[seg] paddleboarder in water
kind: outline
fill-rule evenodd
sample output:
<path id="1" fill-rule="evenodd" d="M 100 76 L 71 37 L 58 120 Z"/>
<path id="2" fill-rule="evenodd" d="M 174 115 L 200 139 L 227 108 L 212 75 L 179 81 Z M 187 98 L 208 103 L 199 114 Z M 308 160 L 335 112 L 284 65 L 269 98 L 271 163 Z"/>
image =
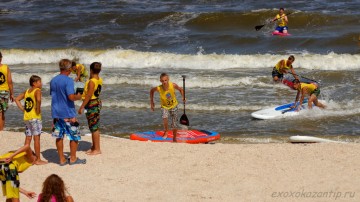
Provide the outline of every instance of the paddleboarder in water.
<path id="1" fill-rule="evenodd" d="M 294 85 L 294 89 L 298 90 L 294 104 L 291 108 L 295 108 L 300 95 L 301 93 L 301 95 L 298 107 L 302 105 L 305 95 L 307 95 L 309 96 L 308 103 L 308 108 L 311 109 L 312 109 L 312 103 L 316 104 L 314 105 L 320 108 L 326 108 L 324 107 L 326 106 L 319 102 L 317 97 L 319 96 L 320 92 L 320 88 L 314 83 L 306 84 L 308 83 L 299 83 L 301 82 L 297 79 L 296 79 L 293 81 Z"/>
<path id="2" fill-rule="evenodd" d="M 288 73 L 288 70 L 290 70 L 292 74 L 295 78 L 299 80 L 299 78 L 295 72 L 293 67 L 292 64 L 295 60 L 295 57 L 292 55 L 291 54 L 287 60 L 284 60 L 286 59 L 281 60 L 277 63 L 273 69 L 272 74 L 273 80 L 276 82 L 281 81 L 283 78 L 284 74 Z"/>
<path id="3" fill-rule="evenodd" d="M 287 22 L 288 24 L 288 19 L 285 13 L 284 12 L 284 8 L 280 8 L 279 10 L 279 14 L 276 15 L 272 21 L 273 22 L 278 21 L 278 25 L 275 29 L 274 33 L 282 33 L 286 34 L 288 33 L 288 29 Z"/>
<path id="4" fill-rule="evenodd" d="M 168 134 L 168 119 L 170 115 L 171 123 L 171 127 L 173 131 L 173 142 L 176 142 L 176 136 L 178 128 L 177 121 L 178 123 L 178 102 L 176 98 L 175 89 L 179 91 L 181 93 L 183 100 L 183 102 L 187 102 L 184 96 L 184 90 L 175 83 L 170 82 L 170 78 L 169 77 L 166 73 L 162 73 L 160 76 L 160 81 L 162 84 L 158 86 L 151 89 L 150 92 L 150 100 L 151 110 L 154 111 L 155 106 L 153 98 L 156 91 L 159 92 L 161 104 L 161 108 L 164 127 L 164 134 L 163 138 L 166 139 Z"/>

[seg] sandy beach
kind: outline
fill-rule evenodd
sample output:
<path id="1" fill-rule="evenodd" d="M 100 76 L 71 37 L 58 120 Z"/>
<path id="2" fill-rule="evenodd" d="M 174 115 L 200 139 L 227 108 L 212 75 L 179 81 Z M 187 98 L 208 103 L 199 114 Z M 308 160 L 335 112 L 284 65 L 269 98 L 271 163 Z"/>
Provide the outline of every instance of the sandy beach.
<path id="1" fill-rule="evenodd" d="M 43 166 L 33 166 L 20 175 L 21 187 L 40 194 L 43 180 L 49 175 L 55 173 L 62 177 L 75 201 L 360 201 L 360 145 L 352 143 L 344 144 L 329 143 L 309 144 L 222 144 L 218 143 L 193 145 L 187 144 L 161 143 L 142 142 L 119 138 L 101 137 L 102 155 L 88 157 L 84 152 L 91 146 L 91 137 L 84 136 L 79 145 L 78 157 L 87 159 L 87 165 L 69 165 L 62 167 L 58 165 L 58 158 L 55 146 L 55 140 L 49 134 L 43 134 L 41 138 L 41 146 L 42 156 L 50 163 Z M 16 132 L 0 132 L 1 153 L 18 148 L 23 144 L 24 134 Z M 20 201 L 36 201 L 35 199 L 29 200 L 23 194 Z M 65 152 L 69 151 L 68 141 L 65 141 Z M 0 201 L 6 201 L 3 196 Z"/>

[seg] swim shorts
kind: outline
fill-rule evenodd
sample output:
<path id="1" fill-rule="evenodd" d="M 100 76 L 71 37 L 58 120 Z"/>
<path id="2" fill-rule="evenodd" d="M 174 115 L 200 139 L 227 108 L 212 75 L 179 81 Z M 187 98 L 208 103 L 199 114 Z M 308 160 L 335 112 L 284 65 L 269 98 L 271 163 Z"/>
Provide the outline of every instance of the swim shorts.
<path id="1" fill-rule="evenodd" d="M 314 90 L 310 95 L 310 97 L 313 93 L 316 97 L 318 97 L 320 93 L 320 89 L 318 88 Z"/>
<path id="2" fill-rule="evenodd" d="M 41 134 L 42 128 L 42 120 L 38 119 L 30 119 L 32 120 L 25 121 L 25 135 L 28 136 L 36 136 Z"/>
<path id="3" fill-rule="evenodd" d="M 162 118 L 164 119 L 169 117 L 170 115 L 171 121 L 171 128 L 176 128 L 179 126 L 177 125 L 178 119 L 178 108 L 177 106 L 171 109 L 169 109 L 161 108 L 162 114 Z"/>
<path id="4" fill-rule="evenodd" d="M 63 119 L 54 119 L 53 122 L 52 136 L 56 138 L 64 138 L 65 134 L 67 136 L 68 140 L 73 141 L 77 141 L 81 140 L 79 123 L 77 121 L 73 122 L 68 121 Z"/>
<path id="5" fill-rule="evenodd" d="M 274 67 L 272 71 L 272 77 L 274 78 L 276 76 L 281 80 L 283 77 L 285 75 L 277 71 L 278 70 Z"/>
<path id="6" fill-rule="evenodd" d="M 288 30 L 288 27 L 286 26 L 280 27 L 282 26 L 277 26 L 275 30 L 280 31 L 278 32 L 283 33 L 284 30 Z"/>
<path id="7" fill-rule="evenodd" d="M 0 180 L 2 184 L 3 197 L 4 195 L 7 199 L 14 198 L 19 198 L 19 189 L 20 183 L 19 176 L 17 170 L 15 166 L 12 162 L 8 163 L 0 162 Z"/>
<path id="8" fill-rule="evenodd" d="M 9 95 L 9 91 L 2 91 L 4 90 L 0 91 L 0 112 L 5 112 L 8 108 Z"/>
<path id="9" fill-rule="evenodd" d="M 86 115 L 86 117 L 88 121 L 89 130 L 92 132 L 94 132 L 98 130 L 100 126 L 100 112 L 102 107 L 102 103 L 100 99 L 94 99 L 89 101 L 85 108 L 87 110 Z"/>

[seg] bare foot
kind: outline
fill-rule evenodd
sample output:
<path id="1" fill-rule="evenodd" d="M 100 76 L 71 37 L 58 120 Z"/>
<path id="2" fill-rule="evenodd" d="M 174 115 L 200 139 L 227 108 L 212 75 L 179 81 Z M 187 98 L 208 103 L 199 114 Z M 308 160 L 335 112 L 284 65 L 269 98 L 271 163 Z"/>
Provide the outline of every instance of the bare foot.
<path id="1" fill-rule="evenodd" d="M 101 151 L 99 150 L 94 150 L 88 153 L 85 154 L 89 155 L 97 155 L 101 154 Z"/>
<path id="2" fill-rule="evenodd" d="M 86 154 L 90 153 L 94 151 L 94 148 L 92 147 L 84 153 L 86 153 Z"/>
<path id="3" fill-rule="evenodd" d="M 164 139 L 166 139 L 168 136 L 168 131 L 165 131 L 163 136 L 161 137 Z"/>
<path id="4" fill-rule="evenodd" d="M 44 161 L 40 159 L 34 162 L 36 163 L 33 164 L 38 165 L 43 165 L 48 164 L 48 161 Z"/>

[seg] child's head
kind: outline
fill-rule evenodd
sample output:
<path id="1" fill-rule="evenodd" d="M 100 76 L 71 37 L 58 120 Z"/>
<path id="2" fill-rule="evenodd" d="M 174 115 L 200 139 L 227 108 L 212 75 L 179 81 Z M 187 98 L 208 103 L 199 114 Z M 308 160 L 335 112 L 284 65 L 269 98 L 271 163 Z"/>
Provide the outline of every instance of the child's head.
<path id="1" fill-rule="evenodd" d="M 73 70 L 75 70 L 76 66 L 76 62 L 74 61 L 72 61 L 71 68 Z"/>
<path id="2" fill-rule="evenodd" d="M 42 196 L 41 201 L 50 201 L 51 197 L 54 196 L 56 197 L 57 201 L 66 201 L 66 196 L 65 192 L 67 192 L 64 182 L 62 179 L 62 178 L 55 174 L 51 174 L 51 175 L 47 177 L 43 183 Z"/>
<path id="3" fill-rule="evenodd" d="M 294 79 L 293 82 L 293 87 L 296 91 L 298 89 L 300 85 L 300 81 L 298 79 Z"/>
<path id="4" fill-rule="evenodd" d="M 169 77 L 167 73 L 162 73 L 160 76 L 160 81 L 163 85 L 168 83 L 169 81 Z"/>
<path id="5" fill-rule="evenodd" d="M 90 66 L 90 71 L 94 74 L 98 74 L 100 73 L 102 64 L 99 62 L 93 62 Z"/>
<path id="6" fill-rule="evenodd" d="M 40 77 L 36 75 L 32 75 L 29 80 L 29 82 L 30 86 L 35 87 L 41 88 L 42 84 L 41 81 L 41 77 Z"/>

